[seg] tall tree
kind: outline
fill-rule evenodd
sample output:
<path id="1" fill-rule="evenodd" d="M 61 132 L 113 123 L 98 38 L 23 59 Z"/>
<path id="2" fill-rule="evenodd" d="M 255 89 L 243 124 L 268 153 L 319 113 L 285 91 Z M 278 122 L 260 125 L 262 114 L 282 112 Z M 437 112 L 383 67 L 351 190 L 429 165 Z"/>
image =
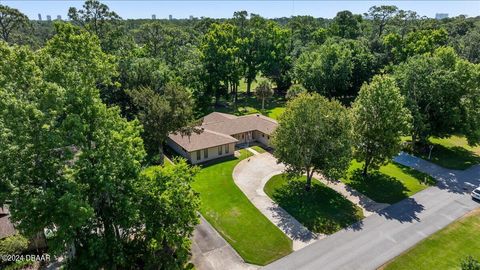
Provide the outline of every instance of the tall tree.
<path id="1" fill-rule="evenodd" d="M 207 88 L 205 92 L 215 96 L 215 101 L 218 102 L 219 98 L 223 94 L 229 89 L 233 95 L 235 103 L 237 98 L 237 93 L 240 76 L 239 60 L 238 58 L 239 48 L 237 42 L 237 33 L 238 29 L 233 25 L 229 23 L 215 24 L 217 23 L 211 25 L 210 29 L 203 38 L 201 44 L 201 59 L 207 73 L 204 75 L 205 85 Z"/>
<path id="2" fill-rule="evenodd" d="M 262 59 L 261 58 L 261 45 L 262 33 L 266 20 L 257 15 L 251 15 L 250 20 L 247 20 L 247 16 L 246 12 L 236 12 L 234 15 L 234 20 L 239 30 L 239 37 L 238 41 L 240 62 L 242 66 L 242 73 L 248 88 L 246 89 L 247 95 L 250 95 L 252 82 L 255 80 L 260 68 Z"/>
<path id="3" fill-rule="evenodd" d="M 354 39 L 358 37 L 361 33 L 361 24 L 362 18 L 361 16 L 352 14 L 350 11 L 346 10 L 345 11 L 341 11 L 337 13 L 333 20 L 333 22 L 330 27 L 331 32 L 335 35 L 344 38 L 350 39 Z"/>
<path id="4" fill-rule="evenodd" d="M 192 41 L 191 35 L 186 31 L 182 27 L 163 23 L 159 21 L 153 21 L 141 25 L 136 33 L 140 44 L 144 45 L 147 52 L 148 56 L 162 59 L 173 69 L 179 67 L 181 61 L 185 60 L 185 52 Z"/>
<path id="5" fill-rule="evenodd" d="M 297 60 L 294 67 L 294 77 L 299 82 L 307 89 L 311 91 L 315 91 L 323 95 L 330 97 L 344 95 L 351 86 L 351 81 L 353 65 L 351 54 L 351 50 L 338 44 L 326 44 L 309 51 L 304 52 Z"/>
<path id="6" fill-rule="evenodd" d="M 18 30 L 19 28 L 28 24 L 29 22 L 28 17 L 16 9 L 0 4 L 0 31 L 1 37 L 6 43 L 11 42 L 11 35 L 14 30 Z"/>
<path id="7" fill-rule="evenodd" d="M 147 149 L 152 156 L 158 154 L 158 162 L 163 164 L 163 145 L 169 133 L 178 131 L 189 124 L 192 120 L 192 112 L 193 102 L 189 92 L 178 84 L 172 83 L 168 83 L 158 92 L 148 87 L 141 87 L 128 92 L 139 112 L 138 116 L 144 127 L 144 137 Z"/>
<path id="8" fill-rule="evenodd" d="M 292 66 L 292 60 L 291 31 L 288 30 L 281 27 L 276 23 L 269 20 L 265 25 L 265 27 L 261 35 L 263 37 L 261 41 L 262 42 L 261 57 L 262 59 L 260 69 L 263 75 L 265 76 L 275 83 L 276 88 L 281 92 L 286 91 L 292 83 L 290 73 Z"/>
<path id="9" fill-rule="evenodd" d="M 279 162 L 286 164 L 287 172 L 297 175 L 307 174 L 306 191 L 310 190 L 313 173 L 318 172 L 330 178 L 337 178 L 342 176 L 348 167 L 351 160 L 351 126 L 349 114 L 346 108 L 341 105 L 337 100 L 330 101 L 318 94 L 302 94 L 288 103 L 285 111 L 281 116 L 279 120 L 279 125 L 275 132 L 273 139 L 273 144 L 275 147 L 275 155 Z"/>
<path id="10" fill-rule="evenodd" d="M 81 26 L 91 33 L 92 33 L 98 36 L 100 40 L 102 48 L 106 51 L 111 52 L 117 51 L 117 53 L 123 53 L 124 50 L 132 46 L 133 40 L 130 35 L 124 35 L 124 30 L 121 26 L 121 17 L 113 11 L 111 11 L 107 5 L 97 0 L 86 0 L 82 9 L 76 9 L 75 7 L 71 7 L 68 12 L 68 16 L 73 23 Z"/>
<path id="11" fill-rule="evenodd" d="M 40 231 L 48 230 L 55 236 L 49 242 L 49 252 L 58 255 L 70 251 L 67 265 L 76 269 L 120 269 L 150 266 L 165 268 L 182 268 L 188 261 L 189 238 L 197 221 L 198 198 L 190 187 L 194 171 L 183 162 L 166 171 L 156 173 L 148 179 L 140 176 L 141 166 L 145 154 L 140 136 L 141 127 L 137 121 L 128 121 L 120 117 L 118 107 L 108 107 L 101 102 L 95 83 L 89 76 L 79 76 L 74 69 L 58 69 L 58 73 L 68 73 L 61 76 L 60 84 L 45 79 L 42 68 L 36 63 L 46 58 L 45 51 L 40 52 L 39 58 L 26 48 L 10 48 L 0 43 L 0 135 L 0 178 L 12 183 L 13 189 L 9 197 L 12 201 L 10 209 L 13 220 L 22 234 L 30 238 Z M 51 61 L 41 64 L 57 66 L 64 59 L 50 54 Z"/>
<path id="12" fill-rule="evenodd" d="M 473 64 L 459 58 L 452 48 L 439 48 L 431 55 L 426 54 L 412 57 L 402 64 L 395 68 L 394 75 L 401 91 L 407 100 L 407 106 L 412 113 L 413 121 L 412 139 L 418 145 L 426 145 L 428 140 L 429 136 L 445 137 L 455 134 L 465 135 L 471 144 L 479 143 L 480 139 L 479 120 L 479 92 L 478 83 L 480 79 L 479 71 L 479 65 Z"/>
<path id="13" fill-rule="evenodd" d="M 145 229 L 136 239 L 140 244 L 141 248 L 138 252 L 146 263 L 145 269 L 189 269 L 186 264 L 190 260 L 191 248 L 191 237 L 196 224 L 198 224 L 198 215 L 197 210 L 200 204 L 198 194 L 190 187 L 199 168 L 189 166 L 184 159 L 176 159 L 173 166 L 166 166 L 144 173 L 135 186 L 139 191 L 140 218 L 144 221 Z"/>
<path id="14" fill-rule="evenodd" d="M 273 91 L 270 82 L 267 80 L 261 80 L 255 89 L 255 94 L 257 97 L 257 98 L 261 100 L 262 104 L 262 110 L 264 110 L 264 106 L 265 100 L 270 98 L 273 94 Z"/>
<path id="15" fill-rule="evenodd" d="M 399 9 L 395 6 L 390 5 L 390 6 L 383 5 L 381 6 L 374 6 L 370 8 L 366 16 L 371 19 L 374 28 L 373 33 L 375 37 L 379 38 L 383 35 L 388 24 L 390 24 L 392 20 L 397 13 Z"/>
<path id="16" fill-rule="evenodd" d="M 362 87 L 358 96 L 352 106 L 353 126 L 354 135 L 353 137 L 355 158 L 359 161 L 364 161 L 364 166 L 363 173 L 366 177 L 369 168 L 378 168 L 389 160 L 401 150 L 401 136 L 407 134 L 410 120 L 410 113 L 405 106 L 405 100 L 396 84 L 394 79 L 385 75 L 376 75 L 369 84 L 365 83 Z"/>

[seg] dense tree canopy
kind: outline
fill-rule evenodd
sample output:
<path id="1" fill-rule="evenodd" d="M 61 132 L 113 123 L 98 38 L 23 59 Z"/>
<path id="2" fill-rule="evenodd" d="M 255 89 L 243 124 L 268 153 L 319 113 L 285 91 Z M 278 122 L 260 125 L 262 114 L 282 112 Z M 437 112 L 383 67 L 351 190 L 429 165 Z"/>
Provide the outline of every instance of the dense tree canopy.
<path id="1" fill-rule="evenodd" d="M 330 101 L 315 92 L 314 94 L 302 94 L 297 97 L 288 103 L 285 111 L 280 118 L 279 125 L 275 132 L 273 142 L 275 149 L 274 155 L 278 158 L 278 161 L 286 164 L 288 172 L 298 175 L 307 174 L 306 190 L 310 190 L 313 173 L 318 172 L 328 177 L 335 178 L 341 177 L 349 165 L 351 158 L 351 140 L 352 136 L 351 131 L 351 121 L 347 109 L 341 105 L 338 101 Z"/>
<path id="2" fill-rule="evenodd" d="M 10 211 L 18 229 L 28 238 L 47 229 L 54 237 L 49 240 L 49 251 L 53 254 L 62 254 L 68 249 L 72 248 L 67 264 L 74 269 L 125 268 L 136 266 L 154 265 L 169 268 L 181 268 L 187 263 L 188 257 L 189 238 L 197 221 L 197 198 L 189 186 L 195 171 L 182 162 L 170 169 L 155 174 L 147 180 L 140 175 L 145 153 L 140 135 L 142 129 L 138 121 L 129 121 L 121 117 L 118 107 L 107 107 L 101 100 L 96 81 L 108 72 L 94 56 L 99 52 L 94 45 L 97 38 L 81 33 L 73 33 L 71 28 L 65 28 L 41 51 L 34 53 L 24 47 L 10 47 L 0 43 L 0 160 L 0 177 L 12 190 L 6 197 L 11 200 Z M 81 50 L 78 45 L 82 40 L 87 46 Z M 161 204 L 163 211 L 152 206 Z M 156 256 L 167 251 L 169 256 Z M 79 65 L 68 68 L 72 62 Z M 65 48 L 61 54 L 59 48 Z"/>
<path id="3" fill-rule="evenodd" d="M 479 104 L 478 100 L 479 94 L 479 65 L 470 63 L 465 60 L 459 58 L 452 48 L 439 48 L 432 55 L 426 54 L 413 57 L 395 68 L 394 74 L 402 93 L 407 99 L 407 106 L 413 115 L 413 141 L 424 144 L 429 136 L 445 137 L 454 134 L 462 134 L 466 136 L 470 143 L 479 143 L 479 124 Z"/>
<path id="4" fill-rule="evenodd" d="M 0 37 L 6 42 L 11 42 L 11 34 L 13 33 L 21 27 L 27 25 L 29 22 L 27 17 L 17 9 L 12 8 L 0 4 Z"/>
<path id="5" fill-rule="evenodd" d="M 0 171 L 0 202 L 11 200 L 12 218 L 26 238 L 46 229 L 52 237 L 49 241 L 49 253 L 58 254 L 71 250 L 68 267 L 80 269 L 183 269 L 189 260 L 190 237 L 197 220 L 198 198 L 189 186 L 197 170 L 178 159 L 174 165 L 142 173 L 144 166 L 163 162 L 163 147 L 168 134 L 196 132 L 192 121 L 218 109 L 241 114 L 240 104 L 260 111 L 260 102 L 249 96 L 253 87 L 262 104 L 267 98 L 275 94 L 275 106 L 287 106 L 273 140 L 276 155 L 292 174 L 307 174 L 307 190 L 314 171 L 333 178 L 341 177 L 350 163 L 352 148 L 357 159 L 365 161 L 365 171 L 380 166 L 399 150 L 399 136 L 406 131 L 407 122 L 412 122 L 410 132 L 416 145 L 426 146 L 429 136 L 446 137 L 455 134 L 464 135 L 470 144 L 480 144 L 480 19 L 461 16 L 440 20 L 423 17 L 413 11 L 400 9 L 395 6 L 373 6 L 364 15 L 342 10 L 332 19 L 297 16 L 270 19 L 243 11 L 235 12 L 231 18 L 155 19 L 122 19 L 105 4 L 95 0 L 87 0 L 81 9 L 69 9 L 69 21 L 33 21 L 16 9 L 0 4 Z"/>
<path id="6" fill-rule="evenodd" d="M 363 85 L 358 96 L 352 106 L 353 125 L 354 135 L 353 139 L 356 159 L 364 162 L 364 175 L 366 175 L 370 167 L 377 169 L 388 161 L 401 150 L 401 136 L 407 134 L 410 120 L 410 113 L 405 106 L 405 100 L 392 77 L 378 75 L 373 78 L 371 83 Z"/>

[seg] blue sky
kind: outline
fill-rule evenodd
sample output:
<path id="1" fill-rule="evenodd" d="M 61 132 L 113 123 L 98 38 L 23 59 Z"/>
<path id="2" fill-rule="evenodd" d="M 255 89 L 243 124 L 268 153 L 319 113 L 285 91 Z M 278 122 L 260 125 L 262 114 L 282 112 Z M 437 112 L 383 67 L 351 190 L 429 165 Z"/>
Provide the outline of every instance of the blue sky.
<path id="1" fill-rule="evenodd" d="M 243 10 L 270 18 L 297 15 L 311 15 L 317 17 L 333 18 L 338 11 L 347 10 L 360 14 L 366 12 L 372 5 L 395 5 L 402 9 L 417 11 L 418 15 L 434 17 L 436 13 L 448 13 L 451 17 L 462 14 L 470 16 L 480 16 L 480 0 L 476 1 L 358 1 L 295 1 L 291 0 L 277 1 L 260 0 L 256 1 L 185 1 L 160 1 L 118 0 L 116 1 L 102 1 L 123 18 L 150 18 L 153 13 L 159 18 L 167 18 L 170 14 L 177 18 L 187 18 L 191 15 L 198 17 L 203 16 L 217 18 L 231 17 L 234 11 Z M 25 1 L 10 1 L 0 0 L 1 4 L 17 8 L 31 18 L 35 20 L 40 12 L 45 19 L 48 14 L 54 18 L 59 14 L 65 19 L 70 6 L 81 7 L 84 2 L 75 0 L 63 1 L 45 1 L 41 0 Z"/>

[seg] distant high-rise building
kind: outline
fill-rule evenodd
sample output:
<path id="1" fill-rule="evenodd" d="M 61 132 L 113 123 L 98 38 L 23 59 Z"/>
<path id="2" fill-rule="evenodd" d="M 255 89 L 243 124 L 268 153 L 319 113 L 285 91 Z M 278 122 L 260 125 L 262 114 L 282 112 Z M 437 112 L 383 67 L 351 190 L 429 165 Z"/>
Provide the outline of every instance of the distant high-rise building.
<path id="1" fill-rule="evenodd" d="M 51 21 L 51 16 L 49 15 L 45 16 L 47 17 L 47 21 Z"/>
<path id="2" fill-rule="evenodd" d="M 190 15 L 189 18 L 191 20 L 193 20 L 194 16 L 193 18 L 193 15 Z"/>
<path id="3" fill-rule="evenodd" d="M 61 15 L 57 15 L 57 20 L 62 20 Z"/>
<path id="4" fill-rule="evenodd" d="M 439 20 L 443 19 L 448 18 L 448 13 L 436 13 L 435 18 L 435 19 Z"/>
<path id="5" fill-rule="evenodd" d="M 169 15 L 169 20 L 172 20 L 173 18 L 173 16 L 171 15 Z"/>
<path id="6" fill-rule="evenodd" d="M 154 14 L 151 16 L 153 21 L 154 20 L 156 19 L 156 15 Z"/>
<path id="7" fill-rule="evenodd" d="M 42 21 L 42 17 L 40 13 L 38 15 L 38 20 L 41 21 Z"/>

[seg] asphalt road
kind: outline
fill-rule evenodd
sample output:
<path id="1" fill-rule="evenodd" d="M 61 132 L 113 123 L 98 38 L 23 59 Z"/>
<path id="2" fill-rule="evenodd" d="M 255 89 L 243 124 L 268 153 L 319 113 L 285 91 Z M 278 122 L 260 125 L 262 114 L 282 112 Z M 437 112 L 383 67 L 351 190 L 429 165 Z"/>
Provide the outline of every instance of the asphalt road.
<path id="1" fill-rule="evenodd" d="M 396 161 L 428 173 L 435 177 L 439 182 L 438 186 L 426 189 L 411 197 L 378 212 L 365 219 L 361 222 L 314 243 L 279 260 L 263 268 L 274 270 L 280 269 L 285 270 L 320 269 L 324 270 L 333 269 L 375 269 L 397 256 L 423 239 L 444 227 L 474 209 L 480 206 L 478 202 L 472 200 L 468 192 L 475 186 L 480 185 L 480 166 L 473 167 L 466 171 L 454 171 L 445 169 L 407 155 L 401 155 Z"/>

